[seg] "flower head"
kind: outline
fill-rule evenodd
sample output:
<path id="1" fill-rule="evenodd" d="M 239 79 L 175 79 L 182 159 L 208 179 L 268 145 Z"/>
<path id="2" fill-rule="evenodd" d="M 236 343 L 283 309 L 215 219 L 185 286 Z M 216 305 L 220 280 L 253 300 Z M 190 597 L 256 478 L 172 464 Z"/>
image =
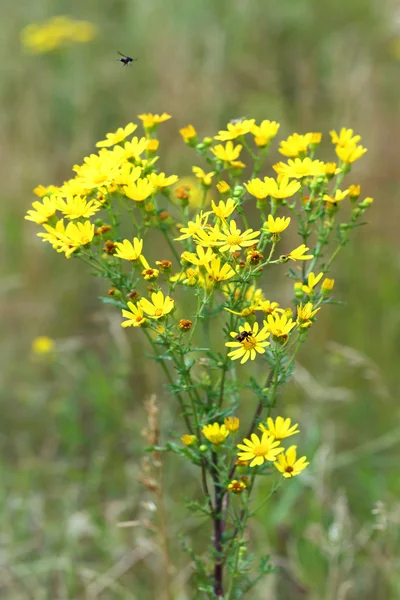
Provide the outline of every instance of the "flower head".
<path id="1" fill-rule="evenodd" d="M 164 297 L 162 290 L 157 292 L 153 292 L 151 296 L 152 303 L 148 300 L 146 298 L 142 298 L 139 302 L 141 308 L 149 317 L 154 319 L 158 319 L 166 315 L 172 311 L 174 307 L 174 300 L 168 296 Z"/>
<path id="2" fill-rule="evenodd" d="M 319 282 L 322 278 L 324 273 L 320 272 L 317 276 L 312 272 L 310 272 L 307 279 L 307 285 L 303 285 L 301 289 L 303 289 L 301 290 L 309 295 L 313 293 L 314 288 Z"/>
<path id="3" fill-rule="evenodd" d="M 56 212 L 57 208 L 57 200 L 56 196 L 51 196 L 50 198 L 44 197 L 42 202 L 38 201 L 33 202 L 32 206 L 36 210 L 28 210 L 27 214 L 24 218 L 27 220 L 33 221 L 37 224 L 43 224 L 47 222 L 49 218 L 53 216 Z"/>
<path id="4" fill-rule="evenodd" d="M 229 434 L 229 430 L 227 429 L 225 425 L 221 425 L 216 422 L 215 423 L 206 425 L 203 426 L 202 431 L 203 435 L 214 445 L 219 445 L 223 443 Z"/>
<path id="5" fill-rule="evenodd" d="M 132 241 L 133 243 L 126 239 L 121 242 L 117 242 L 115 245 L 116 250 L 115 255 L 119 258 L 126 260 L 133 261 L 133 262 L 138 260 L 141 258 L 143 247 L 143 241 L 135 237 Z"/>
<path id="6" fill-rule="evenodd" d="M 227 124 L 227 130 L 221 130 L 215 138 L 216 140 L 223 141 L 232 140 L 242 136 L 250 132 L 255 122 L 255 119 L 243 119 L 236 122 L 231 122 Z"/>
<path id="7" fill-rule="evenodd" d="M 259 466 L 263 465 L 265 461 L 269 461 L 273 462 L 276 461 L 277 455 L 284 451 L 284 447 L 280 447 L 280 441 L 276 441 L 274 437 L 264 432 L 261 437 L 254 433 L 251 434 L 251 440 L 245 438 L 242 444 L 238 444 L 237 447 L 242 451 L 237 453 L 239 458 L 246 461 L 251 460 L 249 467 Z"/>
<path id="8" fill-rule="evenodd" d="M 139 327 L 143 325 L 147 320 L 144 316 L 143 311 L 139 305 L 136 306 L 133 302 L 128 302 L 127 305 L 129 310 L 122 309 L 122 315 L 128 320 L 121 323 L 122 327 Z"/>
<path id="9" fill-rule="evenodd" d="M 275 421 L 270 417 L 267 420 L 267 427 L 261 423 L 258 428 L 263 432 L 265 432 L 269 435 L 274 437 L 274 439 L 278 440 L 282 440 L 292 435 L 299 433 L 298 424 L 291 425 L 291 419 L 289 418 L 284 419 L 283 417 L 278 416 Z"/>
<path id="10" fill-rule="evenodd" d="M 88 218 L 100 210 L 101 206 L 99 202 L 92 200 L 86 201 L 85 197 L 77 195 L 78 196 L 67 195 L 65 200 L 60 198 L 57 201 L 57 209 L 61 211 L 63 215 L 72 220 L 80 218 Z"/>
<path id="11" fill-rule="evenodd" d="M 205 228 L 210 212 L 204 212 L 202 211 L 196 216 L 194 221 L 189 221 L 186 227 L 182 227 L 180 230 L 181 235 L 177 238 L 175 238 L 175 241 L 180 241 L 191 237 L 197 233 Z"/>
<path id="12" fill-rule="evenodd" d="M 227 428 L 230 432 L 236 432 L 239 428 L 240 422 L 237 416 L 230 416 L 224 419 L 224 423 Z"/>
<path id="13" fill-rule="evenodd" d="M 290 217 L 274 217 L 270 214 L 267 219 L 263 226 L 265 230 L 272 234 L 278 234 L 286 230 L 290 223 L 291 219 Z"/>
<path id="14" fill-rule="evenodd" d="M 307 157 L 303 159 L 297 158 L 288 160 L 288 165 L 282 162 L 276 163 L 273 167 L 276 172 L 280 174 L 285 175 L 291 178 L 302 178 L 308 176 L 316 177 L 316 176 L 325 174 L 325 165 L 322 161 L 316 160 Z"/>
<path id="15" fill-rule="evenodd" d="M 355 135 L 353 129 L 341 128 L 339 134 L 335 131 L 333 129 L 330 133 L 333 144 L 341 146 L 355 145 L 361 140 L 361 136 Z"/>
<path id="16" fill-rule="evenodd" d="M 185 434 L 183 435 L 182 435 L 180 439 L 184 445 L 189 446 L 193 445 L 196 441 L 197 439 L 195 435 Z"/>
<path id="17" fill-rule="evenodd" d="M 274 463 L 276 468 L 282 473 L 285 478 L 290 478 L 295 476 L 299 474 L 308 466 L 309 462 L 306 462 L 307 460 L 305 456 L 298 459 L 296 454 L 297 446 L 292 446 L 287 449 L 286 453 L 278 455 L 278 460 Z"/>
<path id="18" fill-rule="evenodd" d="M 155 190 L 155 185 L 148 179 L 140 178 L 133 182 L 131 180 L 128 185 L 123 187 L 124 192 L 127 197 L 135 201 L 139 202 L 143 201 L 153 194 Z"/>
<path id="19" fill-rule="evenodd" d="M 228 490 L 236 494 L 238 494 L 242 493 L 245 488 L 246 490 L 246 484 L 242 481 L 237 480 L 235 479 L 230 482 L 227 487 Z"/>
<path id="20" fill-rule="evenodd" d="M 320 307 L 313 310 L 313 306 L 311 302 L 308 302 L 303 306 L 301 302 L 297 311 L 297 323 L 301 326 L 299 327 L 305 328 L 309 327 L 312 323 L 311 319 L 320 309 Z"/>
<path id="21" fill-rule="evenodd" d="M 207 173 L 201 168 L 196 166 L 192 166 L 192 172 L 193 172 L 197 179 L 202 185 L 206 187 L 210 187 L 212 183 L 212 179 L 215 174 L 215 171 L 214 171 Z"/>
<path id="22" fill-rule="evenodd" d="M 222 230 L 215 235 L 216 245 L 220 246 L 220 251 L 223 252 L 227 251 L 231 252 L 240 251 L 241 248 L 251 246 L 258 242 L 257 238 L 260 236 L 260 232 L 248 229 L 243 232 L 237 228 L 236 222 L 232 219 L 229 224 L 222 227 Z"/>
<path id="23" fill-rule="evenodd" d="M 327 195 L 329 194 L 324 194 L 323 199 L 327 202 L 332 203 L 330 204 L 335 204 L 342 201 L 349 194 L 349 190 L 342 191 L 338 190 L 337 189 L 334 196 Z"/>
<path id="24" fill-rule="evenodd" d="M 333 289 L 335 281 L 334 279 L 325 278 L 322 283 L 321 288 L 322 293 L 327 293 Z"/>
<path id="25" fill-rule="evenodd" d="M 108 147 L 113 146 L 120 143 L 121 141 L 125 140 L 127 136 L 134 132 L 137 127 L 137 125 L 132 122 L 122 129 L 122 127 L 118 128 L 116 132 L 106 134 L 106 139 L 102 141 L 97 142 L 96 145 L 98 147 Z"/>
<path id="26" fill-rule="evenodd" d="M 264 327 L 276 338 L 280 338 L 284 341 L 286 340 L 289 334 L 296 324 L 292 319 L 285 314 L 280 315 L 276 314 L 269 314 L 267 317 L 267 321 L 264 321 Z"/>
<path id="27" fill-rule="evenodd" d="M 163 122 L 171 118 L 171 115 L 165 113 L 159 114 L 154 114 L 150 113 L 137 115 L 142 122 L 145 129 L 151 129 Z"/>
<path id="28" fill-rule="evenodd" d="M 306 244 L 302 244 L 296 248 L 289 253 L 286 257 L 287 258 L 294 261 L 299 260 L 308 260 L 312 259 L 315 255 L 310 255 L 304 254 L 310 249 L 304 245 Z"/>
<path id="29" fill-rule="evenodd" d="M 53 339 L 47 336 L 37 336 L 32 342 L 32 349 L 33 353 L 39 355 L 48 354 L 52 352 L 55 348 L 55 343 Z"/>
<path id="30" fill-rule="evenodd" d="M 270 334 L 266 327 L 262 328 L 259 332 L 259 326 L 257 322 L 254 323 L 252 327 L 247 321 L 244 325 L 239 327 L 239 332 L 231 332 L 230 335 L 235 341 L 226 342 L 225 346 L 234 349 L 227 355 L 233 360 L 241 359 L 241 364 L 245 364 L 249 359 L 254 360 L 258 354 L 265 354 L 265 349 L 270 343 L 266 341 Z"/>
<path id="31" fill-rule="evenodd" d="M 228 263 L 223 263 L 221 267 L 221 257 L 215 257 L 209 262 L 205 264 L 206 269 L 208 274 L 208 278 L 216 283 L 228 280 L 235 276 L 235 272 L 232 268 Z M 201 247 L 198 245 L 197 249 Z M 207 250 L 211 250 L 209 247 Z"/>
<path id="32" fill-rule="evenodd" d="M 240 154 L 243 145 L 239 145 L 235 146 L 232 141 L 228 141 L 224 147 L 221 143 L 213 148 L 211 148 L 211 152 L 219 159 L 227 163 L 231 163 L 237 160 Z"/>
<path id="33" fill-rule="evenodd" d="M 155 174 L 157 173 L 151 173 L 148 178 L 155 188 L 161 189 L 170 186 L 178 181 L 178 176 L 176 175 L 167 176 L 163 173 Z"/>
<path id="34" fill-rule="evenodd" d="M 224 221 L 225 221 L 227 217 L 231 215 L 234 211 L 237 205 L 233 199 L 229 198 L 226 202 L 220 200 L 217 206 L 212 199 L 212 212 L 219 218 Z"/>
<path id="35" fill-rule="evenodd" d="M 361 145 L 349 144 L 344 146 L 336 146 L 336 152 L 337 156 L 346 164 L 350 164 L 354 162 L 363 156 L 368 150 Z"/>
<path id="36" fill-rule="evenodd" d="M 192 140 L 193 140 L 197 137 L 197 133 L 195 128 L 191 125 L 189 123 L 189 125 L 179 130 L 180 133 L 185 142 L 187 143 Z"/>
<path id="37" fill-rule="evenodd" d="M 296 133 L 294 133 L 285 140 L 281 141 L 280 145 L 279 152 L 285 156 L 290 157 L 298 157 L 305 154 L 308 150 L 308 148 L 312 141 L 312 133 L 308 133 L 304 135 L 300 135 Z"/>
<path id="38" fill-rule="evenodd" d="M 277 135 L 280 125 L 280 124 L 274 121 L 265 120 L 260 123 L 259 127 L 258 125 L 252 125 L 251 132 L 254 136 L 254 142 L 258 147 L 262 148 L 268 145 L 271 140 Z"/>

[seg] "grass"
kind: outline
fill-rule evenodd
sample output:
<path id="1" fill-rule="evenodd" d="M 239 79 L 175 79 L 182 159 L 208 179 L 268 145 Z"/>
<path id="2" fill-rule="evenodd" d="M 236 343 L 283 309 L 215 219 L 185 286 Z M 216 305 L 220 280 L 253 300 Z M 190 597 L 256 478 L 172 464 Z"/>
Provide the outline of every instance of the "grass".
<path id="1" fill-rule="evenodd" d="M 359 230 L 354 243 L 346 247 L 336 266 L 337 297 L 345 303 L 324 311 L 300 360 L 297 374 L 280 401 L 285 410 L 299 420 L 312 464 L 307 475 L 282 488 L 250 529 L 252 547 L 270 553 L 279 570 L 257 589 L 254 598 L 277 600 L 357 600 L 396 599 L 400 596 L 399 555 L 398 405 L 400 340 L 397 222 L 400 215 L 395 196 L 398 186 L 395 121 L 398 117 L 398 62 L 391 51 L 392 35 L 385 14 L 376 14 L 373 2 L 337 2 L 328 6 L 314 0 L 190 2 L 153 0 L 143 3 L 53 2 L 42 0 L 24 5 L 12 2 L 3 13 L 0 40 L 2 59 L 0 130 L 3 150 L 0 163 L 2 186 L 0 254 L 1 269 L 0 308 L 2 314 L 0 416 L 0 592 L 5 600 L 163 598 L 162 563 L 154 495 L 141 484 L 141 458 L 146 444 L 140 433 L 146 420 L 143 399 L 157 392 L 164 436 L 175 430 L 176 408 L 134 334 L 120 331 L 119 315 L 96 299 L 106 291 L 73 260 L 67 262 L 44 248 L 23 216 L 32 198 L 31 189 L 39 183 L 60 182 L 69 177 L 71 166 L 92 150 L 95 141 L 141 112 L 168 110 L 175 118 L 163 128 L 164 170 L 188 173 L 191 156 L 178 140 L 177 129 L 190 121 L 206 134 L 222 127 L 228 119 L 243 115 L 280 120 L 283 136 L 291 129 L 302 131 L 355 126 L 369 150 L 363 167 L 354 169 L 354 182 L 361 182 L 363 194 L 377 197 L 368 228 Z M 201 523 L 182 516 L 182 497 L 196 496 L 199 487 L 191 472 L 174 457 L 166 457 L 164 483 L 173 568 L 174 599 L 193 598 L 189 561 L 177 540 L 178 534 L 206 536 Z M 52 55 L 26 56 L 19 45 L 19 32 L 24 25 L 62 12 L 96 23 L 100 36 L 91 44 L 72 47 Z M 43 333 L 56 338 L 58 350 L 54 362 L 33 360 L 29 351 L 32 338 Z M 117 49 L 140 58 L 131 69 L 122 69 L 115 60 Z M 286 297 L 284 281 L 274 288 L 277 299 Z M 385 502 L 379 517 L 370 513 L 378 501 Z M 139 521 L 141 525 L 119 528 L 118 522 Z M 259 488 L 260 501 L 268 490 Z"/>

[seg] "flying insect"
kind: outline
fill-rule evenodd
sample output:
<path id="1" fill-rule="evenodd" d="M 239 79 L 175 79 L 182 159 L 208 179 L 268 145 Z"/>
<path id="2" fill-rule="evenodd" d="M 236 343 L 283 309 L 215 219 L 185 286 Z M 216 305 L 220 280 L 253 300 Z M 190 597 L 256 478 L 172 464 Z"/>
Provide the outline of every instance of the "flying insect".
<path id="1" fill-rule="evenodd" d="M 116 52 L 122 57 L 116 60 L 120 61 L 123 65 L 124 67 L 132 63 L 132 62 L 137 60 L 137 58 L 133 58 L 126 55 L 118 51 Z"/>

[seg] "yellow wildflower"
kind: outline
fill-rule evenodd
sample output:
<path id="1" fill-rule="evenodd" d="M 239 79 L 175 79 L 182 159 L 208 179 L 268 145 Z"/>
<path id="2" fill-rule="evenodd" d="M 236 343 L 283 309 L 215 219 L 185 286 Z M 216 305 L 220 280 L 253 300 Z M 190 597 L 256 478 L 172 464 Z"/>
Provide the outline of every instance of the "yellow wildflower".
<path id="1" fill-rule="evenodd" d="M 235 221 L 231 219 L 229 225 L 224 225 L 221 231 L 215 234 L 215 238 L 221 252 L 229 251 L 230 252 L 240 251 L 241 248 L 251 246 L 257 243 L 260 232 L 249 229 L 246 230 L 242 233 L 240 229 L 238 229 Z"/>
<path id="2" fill-rule="evenodd" d="M 226 342 L 224 346 L 235 349 L 228 353 L 228 355 L 233 361 L 241 358 L 241 364 L 243 364 L 250 359 L 255 360 L 257 353 L 264 354 L 266 349 L 264 348 L 271 344 L 266 340 L 270 335 L 266 327 L 262 328 L 259 332 L 259 326 L 257 322 L 254 323 L 252 327 L 247 321 L 244 325 L 239 327 L 239 333 L 235 332 L 231 332 L 230 335 L 235 341 Z"/>
<path id="3" fill-rule="evenodd" d="M 128 320 L 121 323 L 121 326 L 125 328 L 133 326 L 134 327 L 139 327 L 143 325 L 147 320 L 144 316 L 143 309 L 138 305 L 136 305 L 132 302 L 128 302 L 127 305 L 130 310 L 122 309 L 122 315 Z"/>
<path id="4" fill-rule="evenodd" d="M 150 113 L 137 115 L 142 122 L 145 129 L 151 129 L 163 122 L 171 118 L 171 115 L 165 113 L 159 114 L 154 114 Z"/>
<path id="5" fill-rule="evenodd" d="M 228 263 L 224 263 L 221 268 L 221 258 L 212 258 L 211 262 L 204 264 L 208 274 L 208 278 L 215 282 L 221 282 L 230 279 L 235 276 L 235 272 L 232 268 Z M 199 248 L 200 246 L 196 247 Z M 210 248 L 207 249 L 210 250 Z"/>
<path id="6" fill-rule="evenodd" d="M 216 422 L 215 423 L 206 425 L 203 426 L 202 431 L 203 435 L 214 445 L 218 445 L 222 444 L 229 435 L 229 431 L 225 425 L 221 425 Z"/>
<path id="7" fill-rule="evenodd" d="M 361 187 L 360 185 L 356 185 L 352 184 L 353 185 L 350 185 L 348 190 L 349 194 L 349 198 L 352 200 L 356 200 L 358 199 L 360 195 Z"/>
<path id="8" fill-rule="evenodd" d="M 230 416 L 224 419 L 224 423 L 226 427 L 229 431 L 233 433 L 237 431 L 239 429 L 240 423 L 238 417 L 234 416 Z"/>
<path id="9" fill-rule="evenodd" d="M 302 291 L 310 295 L 311 294 L 313 293 L 313 289 L 319 282 L 322 278 L 324 273 L 320 272 L 316 277 L 312 271 L 308 276 L 307 281 L 307 285 L 302 285 Z"/>
<path id="10" fill-rule="evenodd" d="M 270 214 L 269 214 L 266 221 L 263 226 L 263 229 L 267 231 L 272 234 L 278 234 L 282 232 L 287 229 L 291 221 L 290 217 L 274 217 Z"/>
<path id="11" fill-rule="evenodd" d="M 297 158 L 288 160 L 288 164 L 280 162 L 272 166 L 278 174 L 286 175 L 292 178 L 302 178 L 308 176 L 316 177 L 317 176 L 325 173 L 325 165 L 322 161 L 316 160 L 307 157 L 303 159 Z"/>
<path id="12" fill-rule="evenodd" d="M 278 460 L 274 463 L 276 468 L 282 473 L 285 478 L 290 478 L 295 476 L 301 473 L 308 465 L 307 458 L 304 456 L 298 459 L 296 454 L 297 446 L 292 446 L 287 449 L 286 453 L 278 455 Z"/>
<path id="13" fill-rule="evenodd" d="M 294 261 L 299 260 L 308 260 L 312 259 L 315 255 L 310 255 L 304 254 L 310 249 L 304 245 L 306 244 L 302 244 L 296 248 L 289 253 L 286 257 Z"/>
<path id="14" fill-rule="evenodd" d="M 326 293 L 332 290 L 334 286 L 335 280 L 333 279 L 325 278 L 322 283 L 321 288 L 322 293 Z"/>
<path id="15" fill-rule="evenodd" d="M 59 187 L 52 185 L 47 186 L 39 185 L 33 189 L 33 193 L 37 196 L 41 198 L 45 196 L 49 196 L 59 191 Z"/>
<path id="16" fill-rule="evenodd" d="M 197 439 L 195 435 L 185 434 L 183 435 L 182 435 L 180 439 L 184 445 L 189 446 L 193 445 L 196 441 Z"/>
<path id="17" fill-rule="evenodd" d="M 216 186 L 218 190 L 221 194 L 226 194 L 230 191 L 230 187 L 228 183 L 224 181 L 221 181 L 217 183 Z"/>
<path id="18" fill-rule="evenodd" d="M 148 179 L 139 178 L 135 182 L 130 181 L 127 186 L 123 186 L 124 194 L 129 198 L 135 201 L 139 202 L 143 201 L 149 197 L 155 192 L 155 188 L 152 182 Z"/>
<path id="19" fill-rule="evenodd" d="M 336 145 L 343 146 L 356 145 L 361 139 L 361 135 L 354 135 L 353 129 L 341 128 L 339 134 L 333 130 L 330 132 L 332 143 Z"/>
<path id="20" fill-rule="evenodd" d="M 142 263 L 145 268 L 142 272 L 142 276 L 143 276 L 145 280 L 150 280 L 157 279 L 159 275 L 159 270 L 157 269 L 151 268 L 144 256 L 141 256 L 140 259 Z"/>
<path id="21" fill-rule="evenodd" d="M 224 147 L 221 143 L 213 148 L 211 148 L 211 152 L 219 159 L 227 163 L 231 163 L 237 160 L 239 156 L 242 149 L 242 145 L 234 146 L 233 141 L 228 141 Z"/>
<path id="22" fill-rule="evenodd" d="M 260 300 L 258 304 L 256 305 L 255 310 L 259 310 L 265 313 L 266 314 L 270 314 L 272 315 L 284 312 L 283 309 L 279 308 L 279 303 L 275 302 L 272 302 L 268 300 Z"/>
<path id="23" fill-rule="evenodd" d="M 264 432 L 271 436 L 276 440 L 280 441 L 286 438 L 295 434 L 299 433 L 298 424 L 291 425 L 291 419 L 289 418 L 284 419 L 282 416 L 278 416 L 275 421 L 270 417 L 268 417 L 267 422 L 267 428 L 262 422 L 259 426 L 259 429 Z"/>
<path id="24" fill-rule="evenodd" d="M 247 486 L 246 485 L 243 481 L 240 481 L 235 479 L 230 482 L 227 487 L 228 490 L 236 494 L 240 494 L 241 493 L 245 490 Z"/>
<path id="25" fill-rule="evenodd" d="M 57 208 L 57 199 L 54 195 L 49 198 L 44 196 L 42 202 L 38 201 L 34 201 L 31 206 L 36 210 L 28 210 L 27 214 L 24 218 L 27 220 L 33 221 L 37 224 L 43 224 L 47 222 L 49 218 L 53 216 L 56 212 Z"/>
<path id="26" fill-rule="evenodd" d="M 101 204 L 97 201 L 91 200 L 86 202 L 86 198 L 81 196 L 72 196 L 68 195 L 65 200 L 60 198 L 57 201 L 57 209 L 61 211 L 65 216 L 71 220 L 81 218 L 88 218 L 100 210 Z"/>
<path id="27" fill-rule="evenodd" d="M 47 233 L 43 233 L 41 232 L 36 235 L 42 238 L 42 242 L 43 241 L 49 242 L 58 252 L 61 252 L 60 247 L 62 243 L 61 240 L 65 233 L 65 229 L 64 222 L 61 218 L 55 225 L 55 227 L 52 227 L 46 224 L 43 225 Z"/>
<path id="28" fill-rule="evenodd" d="M 186 143 L 196 138 L 197 134 L 196 130 L 193 126 L 189 124 L 189 125 L 185 127 L 180 129 L 179 131 L 182 137 Z"/>
<path id="29" fill-rule="evenodd" d="M 296 323 L 289 317 L 285 314 L 280 315 L 276 314 L 269 314 L 267 317 L 267 321 L 264 321 L 264 328 L 272 334 L 276 338 L 281 338 L 285 342 L 287 338 L 292 329 L 296 326 Z"/>
<path id="30" fill-rule="evenodd" d="M 284 451 L 284 447 L 280 447 L 280 441 L 276 441 L 273 436 L 269 436 L 268 433 L 263 433 L 260 440 L 258 435 L 252 432 L 251 436 L 251 440 L 245 438 L 242 444 L 238 444 L 237 447 L 242 451 L 238 453 L 238 457 L 242 460 L 247 461 L 251 460 L 249 467 L 259 466 L 263 465 L 265 460 L 272 462 L 276 461 L 277 455 Z"/>
<path id="31" fill-rule="evenodd" d="M 353 145 L 349 144 L 345 146 L 336 146 L 336 152 L 337 156 L 346 164 L 350 164 L 354 162 L 363 156 L 367 151 L 367 149 L 360 145 Z"/>
<path id="32" fill-rule="evenodd" d="M 145 137 L 141 137 L 140 139 L 135 135 L 130 142 L 125 142 L 122 148 L 118 146 L 115 149 L 116 152 L 121 154 L 125 160 L 129 159 L 133 159 L 139 162 L 141 154 L 148 149 L 148 144 L 150 140 Z"/>
<path id="33" fill-rule="evenodd" d="M 335 194 L 333 197 L 327 194 L 324 194 L 323 199 L 327 202 L 334 204 L 343 200 L 349 194 L 349 190 L 342 191 L 338 190 L 336 190 Z"/>
<path id="34" fill-rule="evenodd" d="M 235 209 L 237 205 L 233 199 L 229 198 L 226 202 L 222 201 L 221 200 L 217 206 L 213 201 L 211 202 L 212 208 L 213 213 L 222 220 L 225 221 L 227 217 L 231 215 Z"/>
<path id="35" fill-rule="evenodd" d="M 192 170 L 198 181 L 200 181 L 203 186 L 207 187 L 211 186 L 212 182 L 212 178 L 215 174 L 215 171 L 214 171 L 207 173 L 201 168 L 193 165 Z"/>
<path id="36" fill-rule="evenodd" d="M 271 140 L 277 135 L 280 125 L 280 124 L 274 121 L 265 120 L 260 123 L 260 126 L 254 125 L 252 127 L 251 132 L 254 136 L 254 142 L 258 147 L 262 148 L 268 145 Z"/>
<path id="37" fill-rule="evenodd" d="M 162 290 L 157 292 L 153 292 L 151 296 L 152 303 L 148 300 L 146 298 L 142 298 L 139 302 L 140 306 L 145 313 L 149 315 L 150 318 L 157 319 L 163 317 L 168 314 L 173 310 L 174 306 L 174 300 L 168 296 L 164 297 Z"/>
<path id="38" fill-rule="evenodd" d="M 302 328 L 308 328 L 312 323 L 311 319 L 320 309 L 320 307 L 314 310 L 313 311 L 313 306 L 311 302 L 307 302 L 304 306 L 304 308 L 301 302 L 297 311 L 297 324 Z"/>
<path id="39" fill-rule="evenodd" d="M 196 216 L 194 221 L 189 221 L 186 227 L 182 227 L 180 230 L 181 235 L 177 238 L 175 238 L 175 241 L 180 241 L 191 237 L 199 232 L 205 228 L 210 212 L 204 212 L 202 211 Z"/>
<path id="40" fill-rule="evenodd" d="M 127 125 L 125 128 L 119 127 L 116 132 L 106 134 L 106 139 L 102 141 L 96 142 L 96 147 L 110 147 L 120 143 L 121 141 L 125 140 L 127 136 L 134 132 L 137 127 L 137 125 L 132 122 Z"/>
<path id="41" fill-rule="evenodd" d="M 178 180 L 178 175 L 173 175 L 166 177 L 165 173 L 161 173 L 157 174 L 152 172 L 148 177 L 148 178 L 154 187 L 159 189 L 170 186 L 170 185 L 175 184 Z"/>
<path id="42" fill-rule="evenodd" d="M 140 259 L 142 254 L 143 246 L 143 240 L 139 240 L 136 236 L 133 240 L 133 244 L 128 240 L 126 239 L 121 242 L 117 242 L 115 245 L 116 251 L 115 256 L 122 259 L 130 261 L 136 261 Z"/>
<path id="43" fill-rule="evenodd" d="M 231 122 L 227 124 L 227 130 L 223 130 L 219 131 L 217 136 L 215 136 L 215 139 L 221 141 L 226 141 L 235 139 L 244 135 L 250 132 L 255 123 L 255 119 L 243 119 L 233 123 Z"/>
<path id="44" fill-rule="evenodd" d="M 32 352 L 38 355 L 48 354 L 52 352 L 55 348 L 55 344 L 54 340 L 47 336 L 37 336 L 32 342 Z"/>
<path id="45" fill-rule="evenodd" d="M 149 152 L 155 152 L 158 150 L 159 144 L 159 140 L 155 139 L 147 139 L 146 146 L 146 151 Z"/>
<path id="46" fill-rule="evenodd" d="M 285 156 L 290 157 L 298 157 L 305 154 L 308 150 L 309 145 L 312 143 L 312 138 L 313 134 L 309 133 L 302 135 L 295 133 L 291 135 L 286 139 L 280 142 L 279 152 Z"/>
<path id="47" fill-rule="evenodd" d="M 209 248 L 205 251 L 202 246 L 198 245 L 196 248 L 196 252 L 197 254 L 189 252 L 182 252 L 181 258 L 185 261 L 198 266 L 204 266 L 215 258 L 215 254 L 211 248 Z"/>

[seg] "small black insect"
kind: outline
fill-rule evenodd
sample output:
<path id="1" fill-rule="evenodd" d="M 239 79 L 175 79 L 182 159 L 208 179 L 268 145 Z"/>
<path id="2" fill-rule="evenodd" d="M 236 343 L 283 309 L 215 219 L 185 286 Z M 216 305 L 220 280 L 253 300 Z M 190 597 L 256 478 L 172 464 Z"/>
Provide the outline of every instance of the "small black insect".
<path id="1" fill-rule="evenodd" d="M 120 61 L 123 65 L 124 67 L 132 63 L 132 62 L 137 60 L 137 58 L 133 58 L 125 55 L 122 53 L 118 51 L 117 52 L 122 57 L 116 60 Z"/>
<path id="2" fill-rule="evenodd" d="M 236 341 L 241 342 L 242 342 L 252 336 L 252 332 L 248 331 L 245 330 L 238 334 L 235 338 Z"/>

